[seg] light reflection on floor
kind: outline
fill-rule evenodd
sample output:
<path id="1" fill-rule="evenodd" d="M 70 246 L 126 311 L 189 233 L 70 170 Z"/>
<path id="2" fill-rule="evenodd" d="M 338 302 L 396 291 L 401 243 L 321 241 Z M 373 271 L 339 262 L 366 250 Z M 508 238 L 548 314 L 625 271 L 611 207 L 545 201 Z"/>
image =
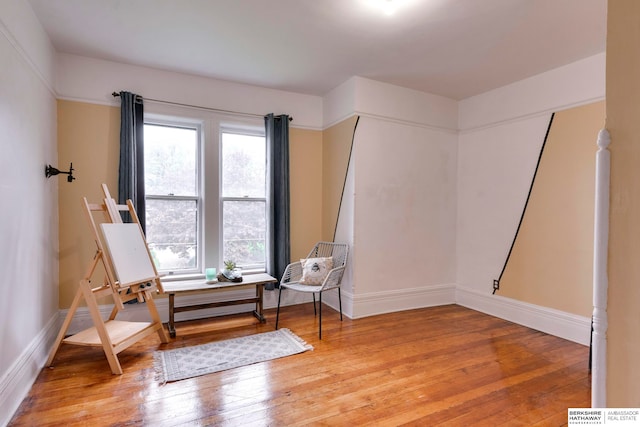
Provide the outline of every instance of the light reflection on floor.
<path id="1" fill-rule="evenodd" d="M 209 419 L 224 411 L 227 422 L 237 417 L 246 417 L 249 412 L 268 410 L 268 402 L 271 396 L 271 389 L 269 367 L 269 362 L 264 362 L 208 375 L 218 375 L 220 379 L 220 386 L 216 391 L 216 397 L 211 397 L 206 394 L 212 392 L 210 384 L 206 392 L 200 389 L 198 377 L 150 387 L 145 404 L 145 423 L 171 424 L 186 421 Z M 215 407 L 210 404 L 214 399 L 217 403 Z"/>
<path id="2" fill-rule="evenodd" d="M 240 368 L 236 370 L 236 376 L 235 381 L 231 381 L 226 383 L 222 386 L 221 393 L 222 406 L 227 409 L 238 409 L 246 412 L 248 406 L 259 410 L 255 405 L 268 401 L 271 395 L 269 363 L 260 363 Z"/>

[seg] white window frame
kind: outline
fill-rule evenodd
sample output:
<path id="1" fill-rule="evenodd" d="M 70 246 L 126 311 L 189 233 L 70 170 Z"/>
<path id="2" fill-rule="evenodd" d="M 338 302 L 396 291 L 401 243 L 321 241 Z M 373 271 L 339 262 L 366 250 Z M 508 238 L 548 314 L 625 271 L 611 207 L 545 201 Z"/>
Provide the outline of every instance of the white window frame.
<path id="1" fill-rule="evenodd" d="M 197 275 L 204 271 L 204 248 L 206 244 L 202 231 L 204 214 L 203 209 L 203 193 L 202 189 L 203 175 L 202 163 L 203 129 L 202 122 L 191 120 L 187 118 L 175 118 L 163 117 L 152 115 L 145 115 L 144 124 L 188 129 L 195 129 L 197 133 L 196 160 L 196 196 L 187 196 L 167 194 L 168 195 L 149 195 L 145 189 L 145 199 L 178 201 L 183 200 L 196 202 L 197 217 L 196 232 L 196 264 L 195 268 L 178 270 L 173 271 L 169 270 L 161 270 L 161 272 L 170 276 L 174 276 Z"/>
<path id="2" fill-rule="evenodd" d="M 222 187 L 222 168 L 219 168 L 219 216 L 220 214 L 219 226 L 220 240 L 219 251 L 222 257 L 224 249 L 224 239 L 223 228 L 224 218 L 223 213 L 224 211 L 223 206 L 225 201 L 235 201 L 242 202 L 261 201 L 265 203 L 265 263 L 263 267 L 238 265 L 246 272 L 252 273 L 265 272 L 269 257 L 268 252 L 268 227 L 269 221 L 268 194 L 267 177 L 268 171 L 265 170 L 265 197 L 227 197 L 223 196 Z M 223 124 L 220 126 L 218 140 L 220 145 L 219 150 L 221 154 L 222 150 L 222 137 L 224 133 L 262 137 L 266 138 L 264 127 L 260 128 L 253 126 L 240 126 L 236 124 Z M 265 142 L 265 165 L 267 159 L 266 146 Z M 220 166 L 224 160 L 220 154 Z"/>
<path id="3" fill-rule="evenodd" d="M 198 167 L 198 183 L 199 187 L 198 216 L 199 225 L 198 234 L 198 257 L 199 263 L 197 271 L 181 271 L 162 278 L 167 281 L 203 278 L 205 268 L 215 267 L 219 270 L 224 266 L 222 231 L 223 226 L 221 193 L 222 189 L 221 169 L 222 133 L 236 133 L 257 136 L 265 136 L 263 119 L 259 117 L 252 118 L 239 115 L 217 113 L 203 109 L 153 103 L 147 103 L 145 107 L 144 123 L 188 127 L 199 126 L 200 132 L 198 151 L 199 156 Z M 264 269 L 243 270 L 243 273 L 262 272 L 266 270 L 266 264 Z M 268 228 L 269 215 L 268 199 L 266 199 L 266 216 Z M 270 255 L 266 254 L 267 261 Z"/>

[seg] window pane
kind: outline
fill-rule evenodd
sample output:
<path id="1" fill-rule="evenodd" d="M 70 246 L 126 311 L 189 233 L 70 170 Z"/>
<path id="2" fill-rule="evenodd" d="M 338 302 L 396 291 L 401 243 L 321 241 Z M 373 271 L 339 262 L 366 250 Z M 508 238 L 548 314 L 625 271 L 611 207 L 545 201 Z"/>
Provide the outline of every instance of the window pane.
<path id="1" fill-rule="evenodd" d="M 185 196 L 197 196 L 197 129 L 168 126 L 144 124 L 145 189 L 146 193 L 152 195 L 166 195 L 170 194 Z"/>
<path id="2" fill-rule="evenodd" d="M 266 222 L 266 203 L 262 201 L 223 201 L 223 259 L 235 261 L 240 267 L 259 267 L 264 268 L 266 262 L 265 251 L 266 242 L 265 238 Z"/>
<path id="3" fill-rule="evenodd" d="M 171 271 L 185 269 L 195 269 L 197 265 L 197 202 L 193 200 L 162 200 L 146 199 L 146 239 L 154 261 L 158 270 Z"/>
<path id="4" fill-rule="evenodd" d="M 245 197 L 264 198 L 266 193 L 265 184 L 266 158 L 265 143 L 265 137 L 227 133 L 222 133 L 222 140 L 222 197 Z"/>

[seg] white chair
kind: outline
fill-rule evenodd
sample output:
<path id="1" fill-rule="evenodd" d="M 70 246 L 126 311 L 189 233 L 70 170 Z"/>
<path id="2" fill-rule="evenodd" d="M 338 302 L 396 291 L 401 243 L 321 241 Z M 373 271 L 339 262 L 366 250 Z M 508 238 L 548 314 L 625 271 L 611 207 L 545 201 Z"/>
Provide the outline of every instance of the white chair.
<path id="1" fill-rule="evenodd" d="M 342 322 L 342 312 L 340 286 L 347 260 L 348 250 L 348 244 L 325 242 L 318 242 L 308 255 L 306 259 L 315 258 L 326 258 L 330 257 L 332 260 L 332 267 L 322 281 L 321 284 L 315 285 L 299 283 L 303 278 L 303 266 L 301 261 L 292 263 L 287 266 L 280 281 L 278 302 L 275 328 L 278 329 L 279 314 L 281 298 L 283 289 L 287 289 L 300 292 L 310 293 L 313 295 L 314 311 L 314 315 L 317 315 L 319 311 L 319 339 L 322 339 L 322 292 L 337 288 L 338 292 L 340 312 L 340 319 Z M 315 293 L 319 294 L 319 310 L 316 309 Z"/>

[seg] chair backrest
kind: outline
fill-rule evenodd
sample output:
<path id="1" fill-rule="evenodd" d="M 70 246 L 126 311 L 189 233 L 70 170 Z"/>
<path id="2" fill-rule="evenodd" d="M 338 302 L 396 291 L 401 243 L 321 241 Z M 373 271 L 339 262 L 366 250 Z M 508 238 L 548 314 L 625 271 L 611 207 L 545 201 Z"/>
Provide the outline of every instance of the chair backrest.
<path id="1" fill-rule="evenodd" d="M 343 243 L 323 242 L 318 242 L 311 251 L 307 257 L 307 258 L 326 257 L 333 257 L 333 268 L 341 267 L 346 265 L 348 253 L 348 245 Z"/>

